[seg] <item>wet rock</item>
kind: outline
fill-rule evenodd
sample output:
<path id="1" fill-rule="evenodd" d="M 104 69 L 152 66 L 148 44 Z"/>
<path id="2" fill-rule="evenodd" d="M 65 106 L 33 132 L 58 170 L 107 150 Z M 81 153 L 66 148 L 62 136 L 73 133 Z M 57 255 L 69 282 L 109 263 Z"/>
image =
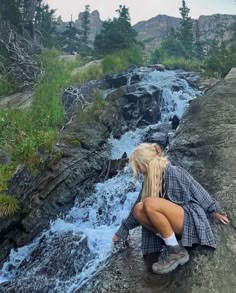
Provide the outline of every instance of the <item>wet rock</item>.
<path id="1" fill-rule="evenodd" d="M 175 115 L 169 120 L 171 121 L 172 129 L 176 129 L 178 126 L 180 122 L 180 120 L 178 116 L 176 115 Z"/>
<path id="2" fill-rule="evenodd" d="M 125 131 L 150 124 L 151 123 L 157 123 L 160 117 L 161 92 L 160 88 L 152 86 L 148 87 L 141 87 L 135 84 L 129 86 L 125 86 L 113 91 L 107 96 L 106 100 L 108 101 L 109 105 L 104 112 L 100 117 L 101 122 L 108 126 L 108 129 L 112 129 L 113 137 L 119 138 Z"/>
<path id="3" fill-rule="evenodd" d="M 57 292 L 56 284 L 66 292 L 66 289 L 71 285 L 66 283 L 72 280 L 76 281 L 76 278 L 81 272 L 86 263 L 93 259 L 94 255 L 89 252 L 86 236 L 73 232 L 59 233 L 54 235 L 44 236 L 36 248 L 31 255 L 29 259 L 24 261 L 21 265 L 16 281 L 9 282 L 4 285 L 0 285 L 0 290 L 4 290 L 4 292 L 46 292 Z"/>
<path id="4" fill-rule="evenodd" d="M 164 71 L 165 70 L 165 66 L 162 64 L 152 64 L 154 65 L 150 65 L 147 67 L 153 68 L 155 70 L 160 71 Z"/>
<path id="5" fill-rule="evenodd" d="M 168 134 L 171 129 L 171 127 L 170 123 L 163 123 L 156 126 L 150 127 L 148 131 L 146 133 L 142 138 L 141 140 L 144 142 L 157 143 L 164 149 L 167 145 L 169 141 L 168 138 Z"/>
<path id="6" fill-rule="evenodd" d="M 196 74 L 196 72 L 190 72 L 192 71 L 187 72 L 183 70 L 179 69 L 180 70 L 176 70 L 177 76 L 186 80 L 190 86 L 194 88 L 198 88 L 199 87 L 200 79 L 200 75 Z"/>
<path id="7" fill-rule="evenodd" d="M 109 160 L 105 162 L 103 169 L 101 173 L 100 177 L 106 179 L 111 178 L 116 175 L 117 175 L 119 171 L 123 170 L 126 165 L 127 165 L 129 160 L 127 156 L 126 151 L 122 156 L 122 158 L 118 159 Z"/>
<path id="8" fill-rule="evenodd" d="M 105 81 L 105 85 L 106 83 L 107 88 L 116 88 L 114 89 L 127 85 L 127 84 L 130 74 L 128 73 L 124 74 L 115 74 L 106 76 Z"/>

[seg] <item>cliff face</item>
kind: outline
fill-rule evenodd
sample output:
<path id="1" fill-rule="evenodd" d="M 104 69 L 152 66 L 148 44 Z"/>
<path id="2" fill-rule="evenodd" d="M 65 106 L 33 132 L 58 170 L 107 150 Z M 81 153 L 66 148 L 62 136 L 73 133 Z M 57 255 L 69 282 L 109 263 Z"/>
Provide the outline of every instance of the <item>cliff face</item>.
<path id="1" fill-rule="evenodd" d="M 206 42 L 212 40 L 228 40 L 231 36 L 230 28 L 232 24 L 236 21 L 236 15 L 228 15 L 214 14 L 216 15 L 206 16 L 200 16 L 198 20 L 201 40 L 206 41 Z"/>
<path id="2" fill-rule="evenodd" d="M 171 28 L 177 29 L 179 27 L 181 19 L 180 18 L 172 17 L 165 15 L 159 15 L 149 20 L 140 22 L 133 26 L 133 27 L 138 33 L 138 39 L 143 42 L 145 43 L 146 50 L 147 49 L 152 49 L 160 46 L 161 42 L 167 37 L 169 32 Z"/>
<path id="3" fill-rule="evenodd" d="M 96 34 L 98 34 L 101 30 L 102 25 L 103 21 L 100 19 L 100 15 L 98 11 L 96 10 L 90 13 L 90 26 L 89 39 L 92 43 L 94 41 Z M 78 18 L 75 22 L 75 24 L 76 28 L 81 29 L 82 25 L 82 21 L 83 11 L 81 14 L 80 12 Z"/>
<path id="4" fill-rule="evenodd" d="M 91 11 L 89 19 L 90 23 L 89 39 L 92 45 L 96 35 L 97 34 L 101 31 L 102 24 L 104 22 L 100 19 L 100 15 L 98 11 L 96 10 L 92 12 Z M 57 30 L 58 32 L 62 32 L 65 31 L 68 25 L 68 22 L 63 22 L 60 16 L 57 20 Z M 82 26 L 82 20 L 83 12 L 79 13 L 78 17 L 75 21 L 74 24 L 77 29 L 81 30 Z"/>
<path id="5" fill-rule="evenodd" d="M 146 49 L 152 49 L 158 47 L 168 34 L 171 28 L 178 29 L 182 18 L 171 17 L 166 15 L 159 15 L 149 20 L 140 22 L 132 27 L 138 32 L 138 39 L 144 42 Z M 195 34 L 196 22 L 198 21 L 201 42 L 202 41 L 206 43 L 213 40 L 219 41 L 224 40 L 229 40 L 232 35 L 230 31 L 231 26 L 236 20 L 236 15 L 230 15 L 214 14 L 216 15 L 204 16 L 200 16 L 198 20 L 193 20 L 193 31 Z"/>

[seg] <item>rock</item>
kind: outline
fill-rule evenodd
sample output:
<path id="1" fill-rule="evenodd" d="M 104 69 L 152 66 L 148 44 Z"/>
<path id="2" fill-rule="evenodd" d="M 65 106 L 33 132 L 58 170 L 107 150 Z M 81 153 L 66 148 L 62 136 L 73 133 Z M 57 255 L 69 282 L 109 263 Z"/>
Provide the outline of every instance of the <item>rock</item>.
<path id="1" fill-rule="evenodd" d="M 160 88 L 151 86 L 150 88 L 145 88 L 141 87 L 137 84 L 133 84 L 129 86 L 124 86 L 109 93 L 106 99 L 108 103 L 108 106 L 100 117 L 101 122 L 108 126 L 108 129 L 112 129 L 113 136 L 117 138 L 121 136 L 125 131 L 150 124 L 151 123 L 157 123 L 160 118 L 160 114 L 161 92 Z"/>
<path id="2" fill-rule="evenodd" d="M 45 154 L 44 167 L 41 169 L 33 172 L 25 166 L 20 166 L 11 181 L 9 188 L 8 193 L 13 195 L 17 195 L 21 208 L 20 212 L 13 218 L 6 219 L 0 223 L 0 263 L 5 260 L 11 248 L 24 245 L 30 241 L 40 232 L 49 225 L 49 220 L 53 219 L 61 213 L 65 213 L 72 206 L 77 195 L 82 202 L 89 189 L 93 188 L 95 182 L 99 180 L 104 163 L 107 159 L 108 155 L 108 149 L 104 146 L 109 135 L 106 127 L 99 123 L 95 122 L 78 123 L 78 118 L 75 118 L 70 125 L 61 132 L 60 140 L 52 154 Z"/>
<path id="3" fill-rule="evenodd" d="M 171 121 L 172 129 L 176 129 L 178 126 L 180 122 L 180 120 L 178 116 L 176 115 L 175 115 L 169 120 Z"/>
<path id="4" fill-rule="evenodd" d="M 168 134 L 171 129 L 171 127 L 170 123 L 163 123 L 158 125 L 150 127 L 149 129 L 141 139 L 142 141 L 143 142 L 158 143 L 163 149 L 167 146 L 168 142 Z"/>
<path id="5" fill-rule="evenodd" d="M 105 163 L 102 171 L 100 177 L 106 179 L 111 178 L 116 175 L 117 175 L 119 171 L 123 170 L 126 165 L 128 164 L 129 160 L 125 151 L 124 153 L 120 159 L 115 159 L 106 161 Z"/>
<path id="6" fill-rule="evenodd" d="M 127 84 L 129 77 L 130 74 L 129 73 L 125 73 L 125 74 L 122 73 L 120 74 L 107 75 L 105 78 L 105 83 L 108 89 L 109 88 L 119 88 L 123 86 L 127 85 Z"/>
<path id="7" fill-rule="evenodd" d="M 147 66 L 151 68 L 152 68 L 157 71 L 164 71 L 166 69 L 164 65 L 162 64 L 154 64 L 152 65 Z"/>
<path id="8" fill-rule="evenodd" d="M 225 80 L 230 79 L 235 79 L 236 77 L 236 68 L 232 68 L 225 78 Z"/>
<path id="9" fill-rule="evenodd" d="M 25 91 L 18 93 L 13 94 L 9 96 L 1 97 L 0 98 L 0 108 L 9 107 L 9 106 L 12 107 L 23 108 L 27 107 L 31 105 L 33 93 L 32 90 L 25 90 Z"/>
<path id="10" fill-rule="evenodd" d="M 147 52 L 159 47 L 169 34 L 170 28 L 177 30 L 179 29 L 181 22 L 181 18 L 173 17 L 166 15 L 158 15 L 145 21 L 140 21 L 132 27 L 138 32 L 138 40 L 145 43 L 145 49 Z M 232 33 L 231 26 L 235 21 L 236 17 L 235 15 L 217 14 L 206 16 L 201 16 L 196 20 L 192 20 L 193 26 L 193 32 L 196 28 L 196 24 L 197 20 L 200 33 L 200 40 L 204 43 L 209 43 L 214 40 L 218 41 L 223 40 L 227 42 L 232 37 Z"/>
<path id="11" fill-rule="evenodd" d="M 205 79 L 204 77 L 204 79 L 200 79 L 199 84 L 199 90 L 200 90 L 204 92 L 208 91 L 210 89 L 216 85 L 220 80 L 216 78 Z"/>
<path id="12" fill-rule="evenodd" d="M 59 235 L 56 234 L 50 237 L 46 236 L 42 237 L 37 247 L 33 252 L 29 260 L 26 259 L 20 266 L 20 269 L 16 280 L 3 286 L 5 292 L 17 292 L 21 293 L 28 292 L 32 292 L 32 290 L 37 290 L 34 292 L 52 292 L 55 288 L 55 278 L 60 280 L 60 286 L 66 291 L 67 284 L 72 278 L 76 279 L 77 274 L 80 274 L 85 264 L 93 259 L 94 255 L 88 253 L 87 239 L 80 235 L 79 233 L 71 232 L 64 233 L 62 238 L 59 231 Z M 34 289 L 31 288 L 33 283 Z"/>
<path id="13" fill-rule="evenodd" d="M 96 97 L 95 93 L 101 90 L 104 86 L 103 82 L 101 81 L 92 80 L 85 83 L 80 87 L 76 87 L 72 86 L 67 88 L 64 92 L 62 98 L 62 103 L 66 113 L 67 119 L 68 121 L 74 115 L 90 105 L 94 102 Z"/>
<path id="14" fill-rule="evenodd" d="M 144 140 L 144 142 L 157 143 L 163 148 L 165 148 L 166 147 L 168 142 L 167 139 L 168 137 L 166 133 L 164 133 L 158 132 L 160 133 L 155 133 L 151 136 Z"/>

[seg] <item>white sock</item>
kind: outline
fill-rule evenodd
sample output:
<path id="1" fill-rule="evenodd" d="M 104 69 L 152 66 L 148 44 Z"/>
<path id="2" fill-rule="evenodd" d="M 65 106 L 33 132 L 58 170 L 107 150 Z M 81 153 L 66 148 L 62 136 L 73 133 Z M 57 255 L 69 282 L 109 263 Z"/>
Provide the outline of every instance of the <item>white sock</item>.
<path id="1" fill-rule="evenodd" d="M 162 238 L 167 246 L 174 246 L 179 245 L 174 232 L 173 233 L 170 237 L 166 238 L 163 238 L 162 236 Z"/>

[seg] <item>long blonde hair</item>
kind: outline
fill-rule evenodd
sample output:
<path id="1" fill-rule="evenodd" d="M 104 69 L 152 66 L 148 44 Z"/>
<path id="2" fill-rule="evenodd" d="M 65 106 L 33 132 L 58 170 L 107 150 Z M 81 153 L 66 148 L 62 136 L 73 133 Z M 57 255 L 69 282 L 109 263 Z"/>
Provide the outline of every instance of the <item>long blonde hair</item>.
<path id="1" fill-rule="evenodd" d="M 162 183 L 164 176 L 164 172 L 166 167 L 169 162 L 166 157 L 163 157 L 161 149 L 159 145 L 154 143 L 148 144 L 150 143 L 142 143 L 134 150 L 129 159 L 129 162 L 131 166 L 135 180 L 136 182 L 138 173 L 138 167 L 143 164 L 147 169 L 147 174 L 144 175 L 144 181 L 141 200 L 143 200 L 148 197 L 155 197 L 153 196 L 159 197 L 159 196 L 163 197 L 165 191 L 162 187 Z"/>

